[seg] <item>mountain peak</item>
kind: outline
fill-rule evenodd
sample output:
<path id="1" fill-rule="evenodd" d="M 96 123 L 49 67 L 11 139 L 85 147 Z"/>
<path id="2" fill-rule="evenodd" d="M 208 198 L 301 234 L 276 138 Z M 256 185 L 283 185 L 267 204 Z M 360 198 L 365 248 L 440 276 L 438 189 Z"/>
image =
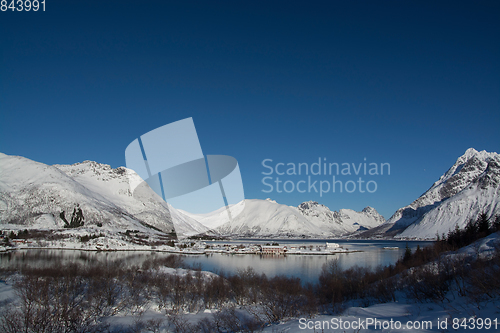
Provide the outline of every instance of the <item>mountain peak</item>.
<path id="1" fill-rule="evenodd" d="M 467 149 L 464 155 L 474 155 L 478 153 L 479 152 L 475 149 L 471 147 Z"/>
<path id="2" fill-rule="evenodd" d="M 365 207 L 362 211 L 362 212 L 369 213 L 378 213 L 375 208 L 369 206 Z"/>
<path id="3" fill-rule="evenodd" d="M 126 175 L 128 169 L 122 166 L 113 169 L 110 165 L 106 164 L 99 163 L 94 161 L 85 160 L 85 161 L 76 163 L 69 165 L 59 165 L 57 164 L 53 166 L 61 170 L 67 174 L 71 176 L 75 176 L 84 174 L 93 175 L 101 179 L 106 180 L 113 178 L 121 177 Z M 124 182 L 128 179 L 124 178 Z"/>
<path id="4" fill-rule="evenodd" d="M 308 209 L 311 209 L 315 207 L 322 206 L 324 206 L 315 201 L 307 201 L 302 203 L 297 207 L 302 210 Z"/>
<path id="5" fill-rule="evenodd" d="M 86 160 L 82 162 L 78 162 L 70 165 L 68 166 L 75 167 L 79 167 L 77 166 L 83 167 L 87 167 L 95 169 L 95 168 L 106 169 L 104 170 L 112 169 L 110 165 L 96 162 L 97 161 Z"/>
<path id="6" fill-rule="evenodd" d="M 472 158 L 476 158 L 483 161 L 488 162 L 492 159 L 500 158 L 500 155 L 495 152 L 488 152 L 484 150 L 480 151 L 477 150 L 471 147 L 467 149 L 463 155 L 458 158 L 456 163 L 454 164 L 462 164 Z"/>

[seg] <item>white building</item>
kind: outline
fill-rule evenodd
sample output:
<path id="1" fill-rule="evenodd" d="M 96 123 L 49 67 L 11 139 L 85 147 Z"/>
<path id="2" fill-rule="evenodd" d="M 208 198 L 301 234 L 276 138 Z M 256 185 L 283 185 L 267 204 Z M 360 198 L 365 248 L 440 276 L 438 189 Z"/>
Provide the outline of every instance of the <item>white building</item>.
<path id="1" fill-rule="evenodd" d="M 326 248 L 329 249 L 338 248 L 341 246 L 337 243 L 332 243 L 326 242 Z"/>

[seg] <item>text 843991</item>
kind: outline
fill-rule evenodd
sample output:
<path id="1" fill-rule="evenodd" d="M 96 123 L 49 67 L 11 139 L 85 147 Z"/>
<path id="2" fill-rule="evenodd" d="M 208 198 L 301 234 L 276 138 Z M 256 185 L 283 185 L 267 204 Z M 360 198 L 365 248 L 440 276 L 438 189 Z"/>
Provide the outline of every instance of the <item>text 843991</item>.
<path id="1" fill-rule="evenodd" d="M 17 12 L 26 11 L 45 11 L 45 0 L 1 0 L 0 7 L 1 11 L 19 11 Z"/>

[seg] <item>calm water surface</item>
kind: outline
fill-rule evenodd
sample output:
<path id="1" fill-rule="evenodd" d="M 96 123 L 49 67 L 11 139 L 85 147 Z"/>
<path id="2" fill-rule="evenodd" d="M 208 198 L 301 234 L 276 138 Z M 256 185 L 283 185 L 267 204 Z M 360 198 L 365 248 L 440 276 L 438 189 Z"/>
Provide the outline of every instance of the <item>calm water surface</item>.
<path id="1" fill-rule="evenodd" d="M 432 242 L 414 241 L 334 240 L 328 240 L 328 242 L 336 242 L 346 249 L 360 251 L 352 253 L 329 255 L 285 255 L 287 256 L 221 254 L 217 253 L 208 255 L 183 255 L 185 263 L 189 265 L 201 265 L 202 269 L 214 272 L 222 271 L 233 274 L 250 266 L 258 273 L 264 273 L 269 277 L 282 274 L 284 275 L 300 277 L 304 282 L 316 282 L 324 264 L 331 260 L 338 259 L 342 268 L 348 268 L 355 265 L 374 268 L 380 265 L 386 266 L 394 263 L 403 256 L 407 244 L 414 251 L 418 245 L 422 248 L 432 244 Z M 93 252 L 76 250 L 21 250 L 13 252 L 0 254 L 0 267 L 16 266 L 27 264 L 31 266 L 43 266 L 56 263 L 108 261 L 119 262 L 124 266 L 141 265 L 147 259 L 164 257 L 172 254 L 165 253 L 142 251 Z M 246 239 L 220 242 L 207 242 L 207 244 L 263 244 L 277 242 L 281 245 L 324 245 L 327 240 L 250 240 Z M 397 250 L 384 249 L 384 247 L 398 247 Z"/>

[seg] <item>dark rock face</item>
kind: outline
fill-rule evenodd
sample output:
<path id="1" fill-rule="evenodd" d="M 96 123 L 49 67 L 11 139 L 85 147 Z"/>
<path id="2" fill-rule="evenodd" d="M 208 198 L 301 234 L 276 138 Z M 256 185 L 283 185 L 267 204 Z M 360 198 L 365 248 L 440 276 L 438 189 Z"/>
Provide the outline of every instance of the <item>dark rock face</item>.
<path id="1" fill-rule="evenodd" d="M 493 160 L 489 162 L 487 167 L 484 173 L 480 177 L 475 180 L 475 183 L 477 183 L 481 189 L 485 189 L 489 187 L 498 187 L 500 184 L 500 162 L 495 160 Z"/>
<path id="2" fill-rule="evenodd" d="M 465 162 L 461 168 L 450 178 L 440 190 L 439 193 L 441 196 L 441 200 L 448 198 L 456 194 L 460 191 L 483 172 L 484 172 L 488 164 L 487 162 L 479 159 L 478 157 L 474 156 Z"/>

